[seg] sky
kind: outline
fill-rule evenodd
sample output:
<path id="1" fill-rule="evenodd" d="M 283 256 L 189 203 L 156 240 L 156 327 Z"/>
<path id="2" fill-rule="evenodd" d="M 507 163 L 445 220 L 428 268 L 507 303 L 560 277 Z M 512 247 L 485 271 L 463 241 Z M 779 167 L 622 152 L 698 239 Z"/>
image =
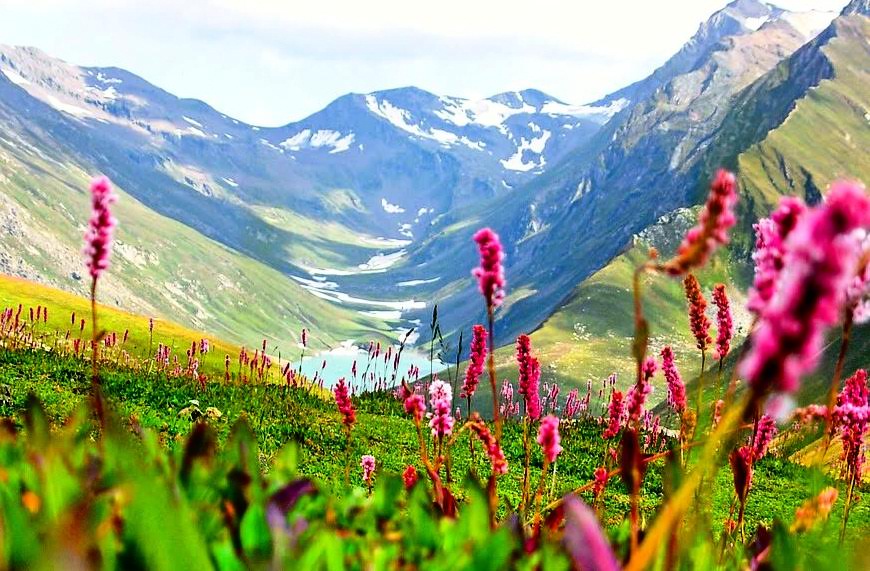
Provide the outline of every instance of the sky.
<path id="1" fill-rule="evenodd" d="M 0 0 L 0 44 L 36 46 L 49 54 L 79 65 L 122 67 L 179 96 L 202 99 L 224 113 L 256 125 L 276 126 L 307 117 L 346 92 L 362 93 L 412 85 L 443 95 L 477 98 L 533 87 L 569 103 L 587 103 L 645 76 L 672 55 L 725 0 L 440 0 L 436 3 L 407 0 Z M 793 10 L 821 9 L 839 11 L 848 0 L 779 0 L 775 4 Z"/>

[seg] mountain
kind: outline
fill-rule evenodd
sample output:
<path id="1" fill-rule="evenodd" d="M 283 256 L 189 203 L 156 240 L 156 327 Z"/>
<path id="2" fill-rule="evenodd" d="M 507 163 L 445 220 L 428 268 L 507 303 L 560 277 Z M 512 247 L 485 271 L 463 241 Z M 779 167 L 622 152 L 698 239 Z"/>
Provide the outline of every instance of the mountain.
<path id="1" fill-rule="evenodd" d="M 540 176 L 498 202 L 472 206 L 438 220 L 435 234 L 409 251 L 408 271 L 423 268 L 432 276 L 443 276 L 431 293 L 440 303 L 446 330 L 468 326 L 469 314 L 480 320 L 480 304 L 471 288 L 457 291 L 465 276 L 463 269 L 474 265 L 474 250 L 469 246 L 473 230 L 486 224 L 496 229 L 507 244 L 510 287 L 497 334 L 508 339 L 543 322 L 577 285 L 622 252 L 632 236 L 676 208 L 693 205 L 703 191 L 710 171 L 711 142 L 726 121 L 740 93 L 810 41 L 836 14 L 793 13 L 758 2 L 736 1 L 712 16 L 677 55 L 640 84 L 634 93 L 651 92 L 643 98 L 629 103 L 582 146 Z M 457 263 L 457 251 L 463 254 L 462 263 Z M 623 101 L 629 92 L 617 92 Z M 599 104 L 615 100 L 606 96 Z"/>
<path id="2" fill-rule="evenodd" d="M 739 224 L 732 233 L 732 246 L 715 257 L 699 276 L 708 296 L 714 282 L 725 283 L 732 298 L 739 341 L 746 335 L 750 319 L 743 309 L 746 290 L 752 279 L 751 251 L 754 241 L 751 225 L 760 216 L 767 216 L 783 195 L 796 195 L 817 203 L 831 181 L 843 177 L 870 180 L 870 131 L 867 124 L 870 113 L 870 14 L 865 3 L 853 2 L 819 35 L 737 94 L 720 128 L 711 137 L 707 156 L 701 160 L 706 171 L 722 163 L 736 170 L 741 191 Z M 633 269 L 644 260 L 648 246 L 654 246 L 667 256 L 674 251 L 680 238 L 694 222 L 697 208 L 679 208 L 665 214 L 624 243 L 625 250 L 572 290 L 567 299 L 531 337 L 540 353 L 546 380 L 578 385 L 588 378 L 601 379 L 613 371 L 631 371 L 632 304 L 631 279 Z M 673 345 L 685 377 L 692 378 L 698 374 L 698 353 L 688 332 L 685 300 L 679 282 L 663 276 L 648 279 L 644 286 L 645 298 L 656 301 L 646 308 L 652 331 L 651 348 L 657 351 L 665 343 Z M 839 331 L 832 334 L 821 369 L 806 381 L 798 398 L 802 402 L 817 402 L 825 393 L 839 346 Z M 846 365 L 847 372 L 864 365 L 870 349 L 870 329 L 865 325 L 854 330 Z M 505 349 L 498 360 L 507 365 L 512 355 Z M 715 368 L 709 371 L 707 379 L 715 377 Z"/>
<path id="3" fill-rule="evenodd" d="M 512 188 L 536 177 L 594 134 L 619 108 L 570 105 L 536 90 L 505 93 L 479 101 L 435 95 L 413 87 L 342 97 L 309 118 L 277 128 L 260 128 L 231 118 L 200 101 L 179 98 L 122 69 L 78 67 L 34 49 L 0 46 L 0 192 L 5 196 L 0 214 L 6 231 L 0 245 L 0 270 L 83 293 L 87 290 L 77 267 L 86 173 L 106 172 L 124 192 L 119 271 L 129 263 L 139 278 L 120 271 L 105 287 L 114 303 L 143 313 L 174 314 L 188 325 L 215 330 L 238 342 L 252 342 L 258 331 L 274 331 L 275 336 L 295 338 L 301 325 L 327 329 L 323 337 L 331 343 L 397 328 L 396 311 L 423 307 L 425 302 L 403 298 L 401 288 L 366 299 L 339 292 L 322 275 L 381 274 L 404 254 L 404 247 L 428 234 L 432 221 L 445 212 L 510 192 Z M 268 306 L 291 312 L 265 310 L 256 320 L 241 315 L 231 293 L 249 292 Z"/>
<path id="4" fill-rule="evenodd" d="M 119 68 L 79 68 L 29 48 L 0 48 L 0 192 L 6 197 L 0 215 L 6 233 L 0 243 L 0 268 L 82 293 L 85 285 L 76 276 L 86 173 L 106 171 L 125 193 L 123 220 L 142 220 L 122 227 L 118 274 L 105 290 L 117 304 L 145 313 L 172 314 L 181 323 L 214 330 L 227 340 L 250 343 L 256 331 L 274 331 L 275 340 L 294 339 L 302 324 L 322 333 L 326 345 L 427 322 L 435 302 L 447 337 L 483 319 L 483 306 L 468 274 L 478 258 L 470 237 L 482 225 L 498 230 L 507 249 L 508 297 L 497 320 L 496 343 L 507 345 L 517 333 L 540 328 L 536 342 L 546 354 L 580 355 L 571 349 L 579 338 L 584 359 L 546 363 L 556 378 L 575 381 L 602 371 L 584 368 L 586 361 L 606 365 L 621 333 L 584 320 L 584 297 L 597 296 L 599 317 L 616 310 L 635 236 L 670 236 L 705 192 L 706 181 L 715 165 L 740 166 L 750 212 L 759 215 L 783 192 L 819 193 L 834 174 L 866 174 L 866 158 L 857 151 L 866 138 L 866 106 L 858 93 L 866 89 L 866 2 L 852 2 L 830 27 L 834 13 L 792 12 L 753 0 L 737 0 L 711 16 L 679 52 L 648 77 L 589 105 L 571 105 L 536 90 L 504 93 L 478 101 L 436 95 L 414 87 L 343 96 L 309 118 L 274 129 L 243 124 L 198 101 L 180 99 Z M 808 124 L 794 119 L 806 107 L 813 125 L 846 124 L 823 135 L 832 152 L 817 152 L 808 141 Z M 722 277 L 745 285 L 745 260 L 736 259 L 720 272 Z M 825 92 L 831 94 L 825 105 L 809 105 Z M 750 242 L 744 226 L 737 245 Z"/>

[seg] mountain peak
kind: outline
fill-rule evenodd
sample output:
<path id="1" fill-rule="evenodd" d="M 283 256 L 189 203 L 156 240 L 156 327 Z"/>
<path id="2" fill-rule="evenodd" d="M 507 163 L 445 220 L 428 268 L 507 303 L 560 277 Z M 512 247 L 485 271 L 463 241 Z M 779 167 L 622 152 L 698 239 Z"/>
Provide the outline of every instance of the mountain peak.
<path id="1" fill-rule="evenodd" d="M 840 15 L 848 16 L 846 15 L 862 15 L 870 17 L 870 0 L 852 0 L 849 4 L 845 6 Z"/>

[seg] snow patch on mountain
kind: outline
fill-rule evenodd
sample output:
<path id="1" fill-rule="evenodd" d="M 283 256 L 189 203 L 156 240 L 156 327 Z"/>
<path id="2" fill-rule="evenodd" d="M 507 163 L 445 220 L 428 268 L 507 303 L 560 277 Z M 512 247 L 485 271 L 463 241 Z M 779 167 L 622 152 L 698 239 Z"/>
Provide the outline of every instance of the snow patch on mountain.
<path id="1" fill-rule="evenodd" d="M 542 155 L 547 142 L 551 135 L 550 131 L 544 130 L 541 136 L 528 140 L 523 137 L 518 145 L 515 153 L 510 158 L 500 161 L 503 167 L 509 170 L 524 172 L 543 167 L 546 163 L 545 159 Z M 539 155 L 539 162 L 527 162 L 523 161 L 527 151 Z"/>
<path id="2" fill-rule="evenodd" d="M 306 148 L 312 148 L 316 149 L 326 147 L 331 147 L 330 154 L 340 153 L 348 150 L 353 142 L 355 137 L 353 131 L 345 135 L 338 131 L 327 129 L 321 129 L 313 132 L 309 129 L 303 129 L 303 130 L 281 142 L 279 146 L 287 150 L 295 151 L 299 151 Z"/>
<path id="3" fill-rule="evenodd" d="M 29 81 L 14 70 L 10 68 L 4 67 L 0 67 L 0 71 L 13 83 L 20 86 L 29 84 Z"/>
<path id="4" fill-rule="evenodd" d="M 625 98 L 619 98 L 604 106 L 582 105 L 574 105 L 553 101 L 546 102 L 541 109 L 541 113 L 556 115 L 564 115 L 594 119 L 603 119 L 605 121 L 626 107 L 631 102 Z"/>

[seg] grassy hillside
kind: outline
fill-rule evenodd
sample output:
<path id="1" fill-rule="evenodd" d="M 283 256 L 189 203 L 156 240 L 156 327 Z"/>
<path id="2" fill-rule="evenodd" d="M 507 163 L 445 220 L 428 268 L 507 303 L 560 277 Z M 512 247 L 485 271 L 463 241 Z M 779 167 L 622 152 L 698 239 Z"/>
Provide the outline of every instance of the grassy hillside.
<path id="1" fill-rule="evenodd" d="M 175 320 L 189 327 L 204 329 L 239 344 L 258 344 L 266 332 L 271 342 L 284 346 L 296 342 L 303 326 L 318 332 L 313 341 L 318 347 L 335 345 L 340 341 L 390 329 L 381 320 L 329 303 L 310 294 L 290 277 L 207 238 L 193 229 L 151 210 L 121 189 L 115 211 L 119 224 L 112 271 L 101 288 L 101 301 L 142 314 Z M 0 240 L 0 265 L 7 272 L 41 281 L 85 296 L 88 288 L 80 252 L 87 211 L 87 176 L 71 156 L 50 157 L 39 153 L 23 139 L 14 143 L 0 138 L 0 193 L 5 197 L 0 212 L 9 229 Z"/>

